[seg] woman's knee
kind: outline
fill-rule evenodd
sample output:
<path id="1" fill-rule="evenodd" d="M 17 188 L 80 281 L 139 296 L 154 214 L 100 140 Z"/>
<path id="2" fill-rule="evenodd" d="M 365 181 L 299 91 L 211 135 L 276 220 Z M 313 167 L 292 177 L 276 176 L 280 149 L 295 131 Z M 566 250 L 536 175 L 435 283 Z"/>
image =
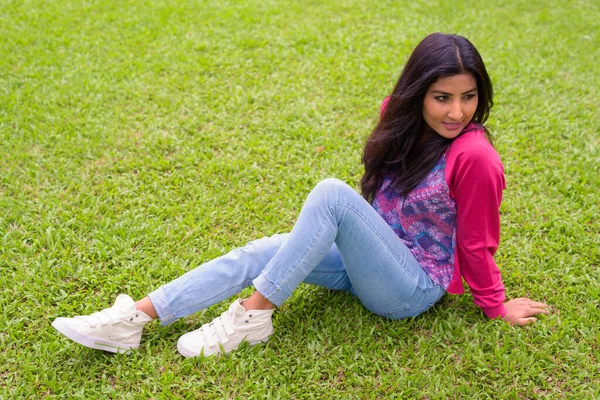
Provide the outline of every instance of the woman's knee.
<path id="1" fill-rule="evenodd" d="M 335 195 L 341 193 L 356 193 L 356 191 L 346 183 L 336 178 L 327 178 L 320 181 L 314 188 L 311 192 L 311 194 L 322 195 Z"/>
<path id="2" fill-rule="evenodd" d="M 349 187 L 346 183 L 339 179 L 335 178 L 326 178 L 322 180 L 316 185 L 316 188 L 324 188 L 328 189 L 345 187 Z"/>

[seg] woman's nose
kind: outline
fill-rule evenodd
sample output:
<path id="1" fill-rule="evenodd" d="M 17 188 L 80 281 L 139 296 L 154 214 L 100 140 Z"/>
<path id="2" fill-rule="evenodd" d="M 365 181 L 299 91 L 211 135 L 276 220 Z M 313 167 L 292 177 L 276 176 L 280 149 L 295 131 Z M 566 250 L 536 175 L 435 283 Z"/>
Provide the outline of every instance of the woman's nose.
<path id="1" fill-rule="evenodd" d="M 454 101 L 451 106 L 451 108 L 448 114 L 449 118 L 450 118 L 455 121 L 461 121 L 463 117 L 462 106 L 460 102 L 461 101 Z"/>

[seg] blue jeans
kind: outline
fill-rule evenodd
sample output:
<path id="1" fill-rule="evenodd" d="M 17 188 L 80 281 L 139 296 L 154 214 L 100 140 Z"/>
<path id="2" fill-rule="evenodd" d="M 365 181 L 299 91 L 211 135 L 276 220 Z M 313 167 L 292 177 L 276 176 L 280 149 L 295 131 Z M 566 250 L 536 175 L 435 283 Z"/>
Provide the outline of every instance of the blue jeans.
<path id="1" fill-rule="evenodd" d="M 320 182 L 309 194 L 295 225 L 289 234 L 276 235 L 251 242 L 220 257 L 203 264 L 148 295 L 163 325 L 206 308 L 235 294 L 253 284 L 260 293 L 276 306 L 280 306 L 302 282 L 321 286 L 335 290 L 345 290 L 356 296 L 370 312 L 392 319 L 397 319 L 416 316 L 429 308 L 444 295 L 445 290 L 430 279 L 403 242 L 386 222 L 361 195 L 348 185 L 336 179 L 327 179 Z"/>

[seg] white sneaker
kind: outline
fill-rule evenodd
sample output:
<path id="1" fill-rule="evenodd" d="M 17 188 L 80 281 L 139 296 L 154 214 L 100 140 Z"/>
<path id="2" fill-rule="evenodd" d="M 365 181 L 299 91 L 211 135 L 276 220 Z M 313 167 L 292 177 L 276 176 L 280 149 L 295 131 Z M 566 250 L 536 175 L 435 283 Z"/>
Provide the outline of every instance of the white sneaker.
<path id="1" fill-rule="evenodd" d="M 92 314 L 88 316 L 76 316 L 72 318 L 58 318 L 53 321 L 52 326 L 68 338 L 86 347 L 117 353 L 123 353 L 139 347 L 142 333 L 143 326 L 153 319 L 142 312 L 136 310 L 135 301 L 127 295 L 120 294 L 112 307 Z"/>
<path id="2" fill-rule="evenodd" d="M 221 353 L 221 346 L 224 352 L 229 352 L 238 348 L 242 341 L 247 341 L 251 346 L 268 340 L 274 331 L 271 319 L 274 309 L 268 310 L 246 310 L 241 304 L 243 299 L 238 299 L 231 304 L 228 310 L 208 324 L 204 324 L 201 328 L 180 337 L 177 347 L 180 354 L 186 357 L 198 357 L 203 351 L 205 356 Z"/>

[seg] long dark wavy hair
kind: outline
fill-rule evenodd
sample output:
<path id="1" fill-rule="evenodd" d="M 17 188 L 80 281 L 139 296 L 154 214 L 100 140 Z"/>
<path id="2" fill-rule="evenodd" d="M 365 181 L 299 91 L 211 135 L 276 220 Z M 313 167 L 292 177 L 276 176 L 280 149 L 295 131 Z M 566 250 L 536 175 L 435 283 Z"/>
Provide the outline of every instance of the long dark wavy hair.
<path id="1" fill-rule="evenodd" d="M 428 88 L 440 78 L 466 73 L 471 73 L 476 80 L 478 92 L 478 105 L 471 121 L 484 129 L 487 138 L 493 144 L 492 135 L 484 125 L 493 104 L 493 87 L 480 54 L 470 41 L 460 35 L 433 33 L 422 40 L 414 50 L 403 70 L 382 116 L 367 141 L 363 152 L 362 161 L 365 167 L 365 172 L 360 181 L 362 196 L 371 203 L 385 176 L 389 174 L 392 178 L 392 186 L 405 196 L 424 178 L 452 143 L 452 139 L 447 139 L 437 134 L 427 134 L 431 129 L 426 123 L 423 116 L 423 104 Z"/>

